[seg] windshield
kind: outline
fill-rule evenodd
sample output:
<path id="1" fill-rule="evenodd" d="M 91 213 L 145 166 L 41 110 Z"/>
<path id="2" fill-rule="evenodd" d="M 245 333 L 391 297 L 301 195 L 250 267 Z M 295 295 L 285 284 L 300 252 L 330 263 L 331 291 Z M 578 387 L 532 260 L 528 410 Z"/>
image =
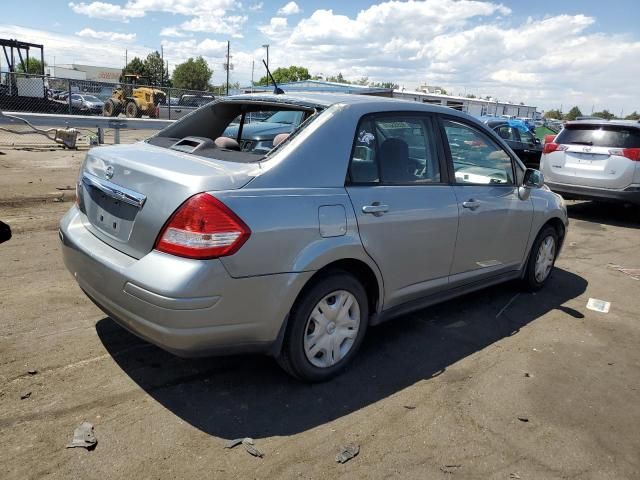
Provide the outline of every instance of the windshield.
<path id="1" fill-rule="evenodd" d="M 90 102 L 99 102 L 102 101 L 98 98 L 92 95 L 85 95 L 84 94 L 83 99 Z"/>
<path id="2" fill-rule="evenodd" d="M 292 125 L 296 125 L 300 123 L 302 119 L 304 112 L 300 111 L 278 111 L 264 120 L 266 122 L 275 123 L 279 123 Z"/>

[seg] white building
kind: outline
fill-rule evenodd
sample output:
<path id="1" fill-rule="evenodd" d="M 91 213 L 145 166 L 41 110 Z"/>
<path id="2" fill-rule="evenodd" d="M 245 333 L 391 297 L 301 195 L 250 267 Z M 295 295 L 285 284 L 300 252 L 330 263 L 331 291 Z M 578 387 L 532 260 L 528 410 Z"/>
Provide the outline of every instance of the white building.
<path id="1" fill-rule="evenodd" d="M 107 67 L 73 64 L 62 64 L 51 67 L 47 67 L 47 72 L 53 77 L 102 82 L 117 84 L 123 69 Z"/>
<path id="2" fill-rule="evenodd" d="M 406 100 L 411 100 L 426 103 L 445 106 L 462 111 L 474 116 L 479 116 L 490 115 L 516 117 L 537 118 L 535 106 L 514 104 L 507 102 L 500 102 L 496 100 L 489 100 L 446 95 L 434 93 L 427 93 L 419 91 L 393 90 L 393 97 Z"/>

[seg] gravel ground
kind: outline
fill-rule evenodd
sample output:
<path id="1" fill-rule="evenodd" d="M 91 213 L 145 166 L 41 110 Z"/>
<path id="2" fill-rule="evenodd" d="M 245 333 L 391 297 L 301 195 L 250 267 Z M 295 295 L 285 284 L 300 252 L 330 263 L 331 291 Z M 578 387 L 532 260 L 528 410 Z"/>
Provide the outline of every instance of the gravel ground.
<path id="1" fill-rule="evenodd" d="M 575 202 L 570 205 L 571 230 L 549 286 L 535 295 L 520 293 L 516 284 L 502 285 L 415 313 L 370 330 L 361 351 L 352 367 L 338 379 L 321 385 L 303 385 L 289 378 L 268 357 L 248 356 L 184 360 L 172 356 L 122 330 L 86 298 L 62 265 L 56 229 L 58 220 L 69 207 L 74 191 L 58 189 L 73 185 L 83 152 L 5 150 L 0 157 L 0 219 L 12 225 L 14 238 L 0 247 L 0 477 L 7 479 L 44 478 L 319 478 L 640 479 L 640 294 L 640 282 L 608 265 L 640 268 L 640 210 Z M 95 450 L 66 449 L 75 428 L 84 420 L 94 423 L 98 444 Z M 264 458 L 251 457 L 241 446 L 226 451 L 223 440 L 251 435 Z M 360 444 L 360 455 L 345 464 L 336 464 L 334 455 L 347 443 Z M 586 309 L 590 296 L 611 302 L 609 314 Z"/>

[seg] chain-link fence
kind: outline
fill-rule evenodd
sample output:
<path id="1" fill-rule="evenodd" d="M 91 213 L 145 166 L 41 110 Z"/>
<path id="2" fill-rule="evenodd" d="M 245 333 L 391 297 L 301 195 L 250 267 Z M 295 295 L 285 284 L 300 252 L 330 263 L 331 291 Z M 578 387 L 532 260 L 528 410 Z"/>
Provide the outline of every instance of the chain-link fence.
<path id="1" fill-rule="evenodd" d="M 192 90 L 146 85 L 142 79 L 127 78 L 120 84 L 19 73 L 5 73 L 0 74 L 0 110 L 5 111 L 80 115 L 100 115 L 114 117 L 178 119 L 202 105 L 214 100 L 214 94 L 207 91 Z"/>

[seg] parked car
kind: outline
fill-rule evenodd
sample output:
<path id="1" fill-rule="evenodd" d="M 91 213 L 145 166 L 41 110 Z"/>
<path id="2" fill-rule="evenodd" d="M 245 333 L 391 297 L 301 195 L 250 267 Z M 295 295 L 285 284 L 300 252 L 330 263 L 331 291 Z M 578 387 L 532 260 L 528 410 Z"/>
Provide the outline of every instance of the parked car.
<path id="1" fill-rule="evenodd" d="M 539 139 L 532 133 L 524 122 L 517 120 L 485 119 L 486 125 L 497 133 L 509 146 L 518 156 L 523 163 L 528 167 L 537 169 L 540 165 L 540 159 L 543 148 Z"/>
<path id="2" fill-rule="evenodd" d="M 215 100 L 213 95 L 202 95 L 184 94 L 179 99 L 175 99 L 175 97 L 170 97 L 168 104 L 163 104 L 159 105 L 159 114 L 158 118 L 165 119 L 179 119 L 192 112 L 198 108 Z"/>
<path id="3" fill-rule="evenodd" d="M 241 148 L 246 151 L 253 151 L 256 153 L 267 153 L 273 146 L 273 142 L 276 136 L 290 133 L 301 124 L 304 119 L 310 116 L 310 112 L 296 111 L 278 111 L 273 112 L 263 120 L 252 121 L 243 125 L 242 133 L 240 141 Z M 239 129 L 239 117 L 222 134 L 233 138 L 237 137 Z"/>
<path id="4" fill-rule="evenodd" d="M 104 102 L 97 97 L 93 95 L 85 94 L 71 94 L 71 102 L 72 108 L 76 109 L 83 113 L 87 113 L 102 114 L 102 110 L 104 106 Z"/>
<path id="5" fill-rule="evenodd" d="M 90 149 L 80 170 L 76 203 L 61 220 L 59 233 L 65 264 L 85 293 L 116 322 L 143 338 L 177 355 L 190 356 L 237 352 L 261 352 L 273 355 L 288 372 L 305 381 L 323 381 L 339 373 L 355 356 L 368 327 L 417 309 L 503 281 L 519 279 L 528 289 L 539 289 L 547 282 L 564 239 L 568 222 L 562 198 L 544 187 L 540 172 L 526 168 L 503 140 L 483 124 L 464 113 L 444 107 L 369 96 L 309 93 L 288 95 L 253 94 L 220 99 L 177 121 L 145 142 Z M 245 126 L 241 121 L 236 139 L 221 135 L 241 113 L 267 110 L 300 112 L 307 119 L 268 153 L 242 150 L 238 141 Z"/>
<path id="6" fill-rule="evenodd" d="M 610 200 L 640 205 L 640 124 L 636 121 L 608 121 L 600 119 L 568 122 L 553 141 L 545 144 L 540 166 L 550 188 L 569 199 Z"/>

